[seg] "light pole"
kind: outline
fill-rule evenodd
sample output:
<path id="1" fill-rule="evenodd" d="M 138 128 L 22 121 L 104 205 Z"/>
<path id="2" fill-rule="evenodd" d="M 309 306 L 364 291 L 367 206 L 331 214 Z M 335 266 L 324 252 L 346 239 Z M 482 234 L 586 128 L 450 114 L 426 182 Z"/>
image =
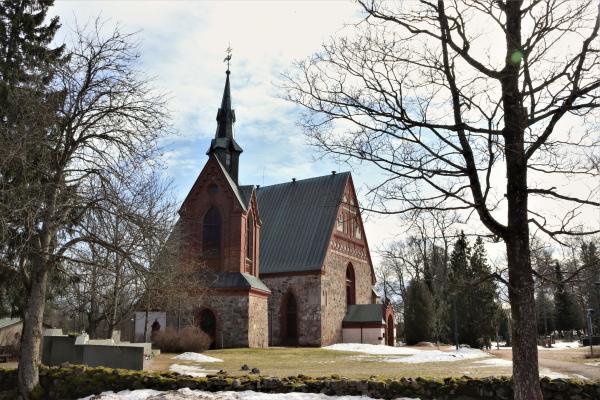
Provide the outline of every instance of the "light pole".
<path id="1" fill-rule="evenodd" d="M 590 350 L 591 358 L 593 358 L 593 348 L 592 341 L 593 337 L 592 326 L 592 316 L 594 312 L 595 311 L 591 308 L 587 310 L 588 324 L 588 331 Z"/>

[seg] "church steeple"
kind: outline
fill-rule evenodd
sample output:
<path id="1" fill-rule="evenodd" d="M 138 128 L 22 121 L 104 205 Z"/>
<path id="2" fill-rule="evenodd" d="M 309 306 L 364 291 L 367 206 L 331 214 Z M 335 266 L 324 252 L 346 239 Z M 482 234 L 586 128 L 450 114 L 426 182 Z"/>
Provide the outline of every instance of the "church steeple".
<path id="1" fill-rule="evenodd" d="M 230 71 L 228 66 L 226 73 L 226 80 L 221 105 L 217 113 L 217 127 L 214 139 L 211 140 L 211 146 L 206 154 L 215 154 L 216 156 L 226 169 L 237 185 L 238 181 L 239 157 L 243 150 L 236 142 L 234 138 L 233 125 L 235 122 L 235 111 L 232 109 L 230 87 Z M 230 60 L 231 56 L 229 53 L 226 61 Z"/>

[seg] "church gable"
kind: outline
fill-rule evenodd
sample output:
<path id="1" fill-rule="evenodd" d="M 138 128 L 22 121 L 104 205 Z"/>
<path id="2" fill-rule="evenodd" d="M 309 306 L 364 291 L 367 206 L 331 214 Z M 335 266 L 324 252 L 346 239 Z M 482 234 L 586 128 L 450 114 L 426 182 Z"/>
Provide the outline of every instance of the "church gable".
<path id="1" fill-rule="evenodd" d="M 186 244 L 185 252 L 190 260 L 200 260 L 213 269 L 228 272 L 240 272 L 241 268 L 240 255 L 242 251 L 242 223 L 245 207 L 237 187 L 223 168 L 216 157 L 211 155 L 179 210 L 181 224 Z"/>
<path id="2" fill-rule="evenodd" d="M 337 213 L 334 227 L 331 235 L 330 246 L 331 251 L 337 252 L 352 258 L 359 260 L 368 264 L 371 272 L 371 284 L 375 284 L 376 279 L 360 210 L 351 175 L 346 184 Z"/>

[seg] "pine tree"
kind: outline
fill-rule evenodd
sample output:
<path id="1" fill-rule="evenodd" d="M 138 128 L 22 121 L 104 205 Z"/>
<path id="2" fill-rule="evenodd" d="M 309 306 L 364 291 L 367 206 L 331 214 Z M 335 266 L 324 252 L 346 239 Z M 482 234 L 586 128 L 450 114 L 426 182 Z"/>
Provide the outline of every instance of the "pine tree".
<path id="1" fill-rule="evenodd" d="M 448 280 L 448 289 L 450 301 L 447 326 L 451 328 L 449 334 L 453 342 L 456 341 L 455 336 L 458 336 L 459 343 L 466 343 L 465 338 L 469 334 L 467 324 L 472 318 L 467 286 L 471 280 L 469 263 L 470 255 L 470 248 L 463 232 L 461 233 L 453 248 L 450 259 L 450 268 Z"/>
<path id="2" fill-rule="evenodd" d="M 20 275 L 14 265 L 19 263 L 19 249 L 25 248 L 28 235 L 27 228 L 36 224 L 35 216 L 38 207 L 22 200 L 26 197 L 39 202 L 42 196 L 50 163 L 54 156 L 51 147 L 43 145 L 52 125 L 56 123 L 56 103 L 60 96 L 50 89 L 54 66 L 65 61 L 64 46 L 49 48 L 59 26 L 57 17 L 45 23 L 47 13 L 54 0 L 9 0 L 0 2 L 0 235 L 0 246 L 2 257 L 0 264 L 0 276 L 7 278 L 0 281 L 0 313 L 15 315 L 23 314 L 24 289 L 19 280 Z M 20 204 L 19 208 L 14 208 L 13 204 Z"/>
<path id="3" fill-rule="evenodd" d="M 555 317 L 556 329 L 562 332 L 583 329 L 584 325 L 584 317 L 581 309 L 577 303 L 575 297 L 567 289 L 564 280 L 562 271 L 558 261 L 555 265 L 556 289 L 554 298 L 555 304 Z"/>
<path id="4" fill-rule="evenodd" d="M 555 309 L 551 299 L 545 292 L 543 287 L 541 286 L 537 289 L 536 300 L 536 317 L 538 328 L 538 334 L 542 336 L 548 335 L 556 329 L 555 320 Z"/>
<path id="5" fill-rule="evenodd" d="M 413 280 L 410 284 L 407 291 L 407 301 L 405 307 L 405 340 L 408 345 L 413 345 L 419 342 L 431 340 L 432 335 L 433 301 L 431 294 L 426 284 L 421 280 Z"/>
<path id="6" fill-rule="evenodd" d="M 482 238 L 478 237 L 474 244 L 470 261 L 470 273 L 472 281 L 472 287 L 469 292 L 472 315 L 470 326 L 471 337 L 470 344 L 478 343 L 478 339 L 483 338 L 490 338 L 494 336 L 496 332 L 496 316 L 499 312 L 500 306 L 497 300 L 497 288 L 487 261 L 487 255 Z"/>
<path id="7" fill-rule="evenodd" d="M 594 319 L 594 332 L 600 332 L 600 288 L 596 283 L 600 281 L 600 255 L 594 242 L 594 241 L 581 243 L 580 259 L 583 266 L 582 275 L 582 284 L 581 289 L 586 308 L 590 308 L 595 310 Z"/>

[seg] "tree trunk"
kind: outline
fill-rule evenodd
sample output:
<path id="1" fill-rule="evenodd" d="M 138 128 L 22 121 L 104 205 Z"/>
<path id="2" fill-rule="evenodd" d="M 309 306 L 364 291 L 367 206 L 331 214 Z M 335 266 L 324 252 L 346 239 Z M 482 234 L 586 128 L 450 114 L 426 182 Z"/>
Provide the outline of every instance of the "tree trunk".
<path id="1" fill-rule="evenodd" d="M 522 54 L 521 33 L 521 9 L 522 1 L 506 1 L 506 62 L 501 81 L 502 87 L 502 99 L 504 110 L 504 131 L 507 183 L 508 219 L 507 230 L 504 240 L 506 244 L 509 279 L 509 295 L 512 319 L 513 384 L 515 400 L 543 400 L 539 379 L 537 344 L 537 331 L 533 276 L 530 255 L 528 208 L 527 158 L 525 152 L 525 127 L 527 119 L 527 111 L 523 106 L 522 96 L 519 89 L 519 73 Z"/>
<path id="2" fill-rule="evenodd" d="M 509 295 L 511 307 L 511 313 L 513 322 L 512 327 L 513 380 L 514 384 L 514 400 L 541 400 L 542 396 L 539 381 L 538 355 L 537 348 L 537 329 L 535 309 L 534 287 L 531 264 L 528 257 L 529 248 L 525 246 L 528 239 L 526 235 L 522 240 L 518 238 L 507 240 L 507 250 L 509 270 Z"/>
<path id="3" fill-rule="evenodd" d="M 41 361 L 41 353 L 40 355 L 42 337 L 43 319 L 47 282 L 47 271 L 42 262 L 40 261 L 32 270 L 29 288 L 27 295 L 25 311 L 25 317 L 23 321 L 23 330 L 21 338 L 21 350 L 18 368 L 18 387 L 21 399 L 28 399 L 31 392 L 39 383 L 39 365 Z"/>

